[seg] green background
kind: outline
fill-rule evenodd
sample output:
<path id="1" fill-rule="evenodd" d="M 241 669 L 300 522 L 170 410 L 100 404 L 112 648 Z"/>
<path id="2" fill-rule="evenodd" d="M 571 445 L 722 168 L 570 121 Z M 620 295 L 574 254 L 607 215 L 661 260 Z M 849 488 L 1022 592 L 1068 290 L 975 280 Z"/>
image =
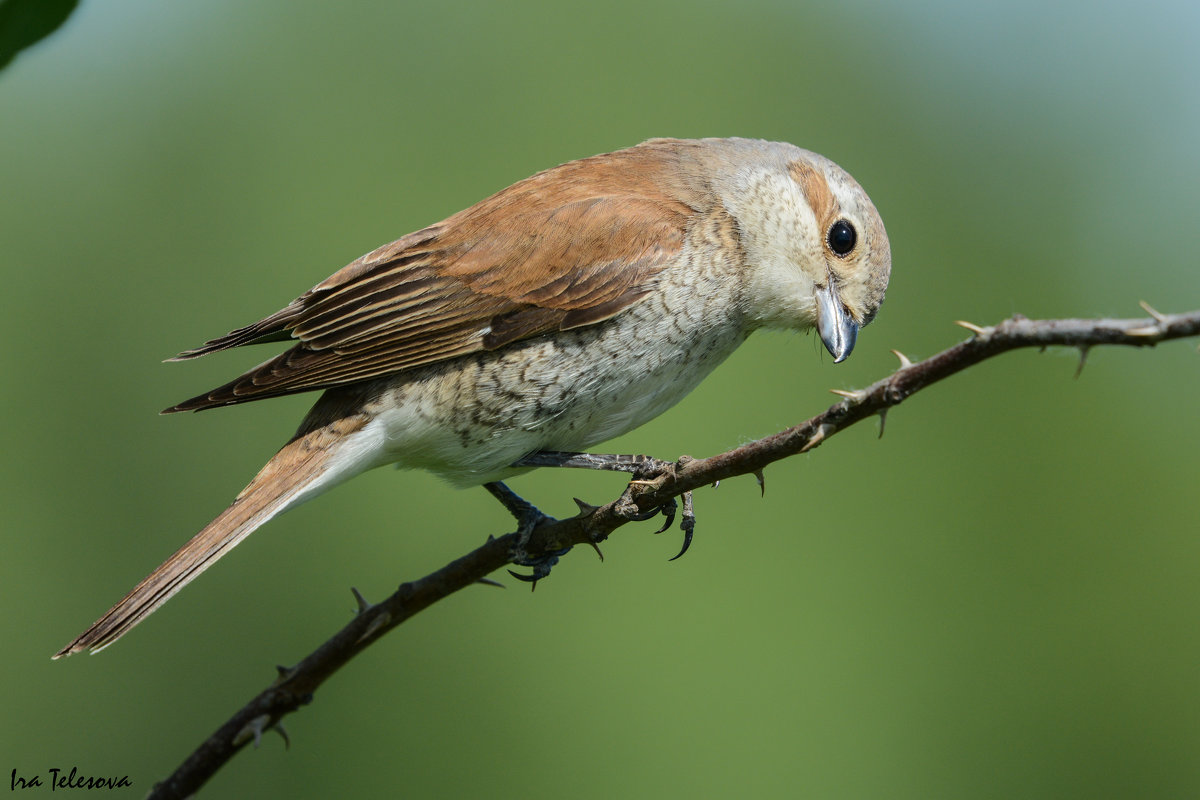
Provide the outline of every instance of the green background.
<path id="1" fill-rule="evenodd" d="M 273 522 L 103 655 L 50 662 L 52 654 L 221 509 L 293 430 L 313 398 L 307 395 L 183 417 L 155 413 L 260 361 L 266 352 L 239 352 L 179 365 L 160 359 L 271 312 L 364 251 L 439 219 L 542 167 L 660 136 L 736 135 L 788 140 L 833 157 L 867 187 L 888 225 L 895 263 L 889 299 L 848 363 L 834 367 L 814 336 L 758 334 L 681 405 L 605 449 L 708 456 L 800 421 L 836 400 L 826 390 L 863 386 L 895 368 L 891 347 L 922 358 L 965 338 L 952 319 L 988 324 L 1006 317 L 1141 316 L 1139 298 L 1167 312 L 1197 309 L 1200 15 L 1195 3 L 665 2 L 373 4 L 93 1 L 0 74 L 0 421 L 0 588 L 0 774 L 46 775 L 51 766 L 130 776 L 139 797 L 242 703 L 351 616 L 351 584 L 375 600 L 512 526 L 483 490 L 452 491 L 427 475 L 377 470 Z M 1096 349 L 1078 381 L 1074 351 L 1019 352 L 976 367 L 892 410 L 883 440 L 871 422 L 767 471 L 766 499 L 748 477 L 696 494 L 700 523 L 692 552 L 673 564 L 679 533 L 651 536 L 652 524 L 623 528 L 596 558 L 574 551 L 539 588 L 470 589 L 420 615 L 337 675 L 289 725 L 291 750 L 274 736 L 240 755 L 205 790 L 212 797 L 459 797 L 1172 798 L 1200 796 L 1200 544 L 1196 472 L 1198 357 L 1192 342 L 1146 350 Z M 619 477 L 543 470 L 512 485 L 551 514 L 572 513 L 571 495 L 600 502 L 619 492 Z"/>

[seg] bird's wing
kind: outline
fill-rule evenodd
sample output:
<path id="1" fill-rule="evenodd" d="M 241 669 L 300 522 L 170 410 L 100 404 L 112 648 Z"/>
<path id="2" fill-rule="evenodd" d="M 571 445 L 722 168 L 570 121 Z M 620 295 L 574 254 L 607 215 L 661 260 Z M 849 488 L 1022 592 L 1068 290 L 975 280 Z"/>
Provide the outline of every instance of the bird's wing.
<path id="1" fill-rule="evenodd" d="M 170 412 L 201 409 L 361 381 L 505 345 L 543 333 L 588 325 L 610 318 L 648 294 L 658 274 L 675 260 L 684 242 L 687 224 L 702 195 L 681 185 L 679 143 L 657 142 L 566 164 L 528 178 L 435 225 L 402 238 L 355 261 L 273 315 L 175 357 L 183 360 L 254 342 L 296 340 L 293 347 L 225 385 L 166 410 Z"/>

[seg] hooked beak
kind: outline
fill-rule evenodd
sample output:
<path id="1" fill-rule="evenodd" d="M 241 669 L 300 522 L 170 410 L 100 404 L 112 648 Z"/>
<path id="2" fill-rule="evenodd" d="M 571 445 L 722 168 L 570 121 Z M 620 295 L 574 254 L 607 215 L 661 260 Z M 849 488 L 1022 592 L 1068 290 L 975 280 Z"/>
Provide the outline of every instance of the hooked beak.
<path id="1" fill-rule="evenodd" d="M 840 300 L 833 283 L 829 282 L 825 286 L 816 289 L 817 309 L 817 327 L 820 338 L 834 359 L 834 363 L 839 363 L 849 356 L 854 346 L 859 326 L 848 314 Z"/>

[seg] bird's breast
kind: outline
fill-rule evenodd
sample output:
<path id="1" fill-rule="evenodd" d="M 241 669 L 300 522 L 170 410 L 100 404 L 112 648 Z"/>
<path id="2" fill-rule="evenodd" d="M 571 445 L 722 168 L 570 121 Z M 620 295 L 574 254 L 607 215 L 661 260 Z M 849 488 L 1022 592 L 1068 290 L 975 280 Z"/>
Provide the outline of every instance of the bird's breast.
<path id="1" fill-rule="evenodd" d="M 722 257 L 688 250 L 647 297 L 612 319 L 579 329 L 556 332 L 391 378 L 374 407 L 377 425 L 384 429 L 387 452 L 381 460 L 429 470 L 459 485 L 472 485 L 514 474 L 508 466 L 523 455 L 540 450 L 584 450 L 641 425 L 677 403 L 742 342 L 749 333 L 742 318 L 737 280 Z"/>

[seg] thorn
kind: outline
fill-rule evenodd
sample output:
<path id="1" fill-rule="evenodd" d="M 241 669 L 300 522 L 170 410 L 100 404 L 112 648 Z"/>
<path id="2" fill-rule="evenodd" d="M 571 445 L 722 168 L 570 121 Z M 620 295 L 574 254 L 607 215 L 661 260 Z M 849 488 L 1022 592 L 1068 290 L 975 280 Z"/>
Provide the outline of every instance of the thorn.
<path id="1" fill-rule="evenodd" d="M 1075 380 L 1079 378 L 1086 363 L 1087 358 L 1091 345 L 1081 345 L 1079 348 L 1080 355 L 1078 364 L 1074 376 Z"/>
<path id="2" fill-rule="evenodd" d="M 855 402 L 859 402 L 867 396 L 867 392 L 860 390 L 848 390 L 830 389 L 829 391 L 834 394 Z"/>
<path id="3" fill-rule="evenodd" d="M 356 640 L 355 644 L 359 644 L 372 636 L 391 621 L 391 614 L 385 611 L 377 616 L 369 622 L 366 629 L 360 637 Z"/>
<path id="4" fill-rule="evenodd" d="M 826 424 L 821 424 L 817 430 L 809 440 L 799 451 L 799 453 L 805 453 L 822 443 L 827 436 L 836 429 L 832 425 Z"/>
<path id="5" fill-rule="evenodd" d="M 589 515 L 597 510 L 599 507 L 586 502 L 576 497 L 573 499 L 579 509 L 580 515 L 581 516 Z"/>
<path id="6" fill-rule="evenodd" d="M 257 749 L 261 741 L 262 732 L 270 721 L 270 715 L 264 714 L 254 718 L 245 725 L 234 737 L 232 743 L 235 747 L 240 746 L 252 739 L 255 748 Z"/>
<path id="7" fill-rule="evenodd" d="M 961 320 L 955 320 L 954 324 L 966 329 L 971 332 L 974 336 L 979 337 L 985 336 L 988 333 L 986 329 L 969 322 Z"/>
<path id="8" fill-rule="evenodd" d="M 290 678 L 294 673 L 294 667 L 289 667 L 282 665 L 276 665 L 276 669 L 278 674 L 277 684 L 284 682 Z"/>
<path id="9" fill-rule="evenodd" d="M 1139 305 L 1162 326 L 1168 324 L 1168 320 L 1166 316 L 1152 307 L 1145 300 L 1140 300 Z"/>
<path id="10" fill-rule="evenodd" d="M 656 482 L 655 480 L 631 479 L 628 484 L 634 485 L 653 486 Z"/>
<path id="11" fill-rule="evenodd" d="M 889 408 L 883 408 L 878 413 L 880 424 L 878 438 L 881 439 L 884 433 L 887 415 Z"/>
<path id="12" fill-rule="evenodd" d="M 753 472 L 753 473 L 760 488 L 760 496 L 765 497 L 765 478 L 762 469 Z"/>
<path id="13" fill-rule="evenodd" d="M 351 587 L 351 590 L 357 602 L 357 606 L 356 615 L 362 613 L 370 608 L 371 604 L 367 602 L 363 596 L 355 587 Z"/>
<path id="14" fill-rule="evenodd" d="M 283 722 L 278 722 L 272 727 L 278 733 L 284 741 L 285 746 L 285 750 L 290 749 L 290 739 L 288 734 L 282 723 Z"/>
<path id="15" fill-rule="evenodd" d="M 901 366 L 900 369 L 904 369 L 913 366 L 913 362 L 905 355 L 898 350 L 892 349 L 891 351 L 900 361 Z"/>
<path id="16" fill-rule="evenodd" d="M 598 546 L 596 542 L 589 541 L 586 543 L 591 546 L 598 556 L 600 561 L 604 563 L 604 558 L 603 554 Z"/>
<path id="17" fill-rule="evenodd" d="M 503 584 L 488 578 L 481 578 L 476 581 L 477 584 L 487 585 L 499 588 L 506 588 Z"/>

